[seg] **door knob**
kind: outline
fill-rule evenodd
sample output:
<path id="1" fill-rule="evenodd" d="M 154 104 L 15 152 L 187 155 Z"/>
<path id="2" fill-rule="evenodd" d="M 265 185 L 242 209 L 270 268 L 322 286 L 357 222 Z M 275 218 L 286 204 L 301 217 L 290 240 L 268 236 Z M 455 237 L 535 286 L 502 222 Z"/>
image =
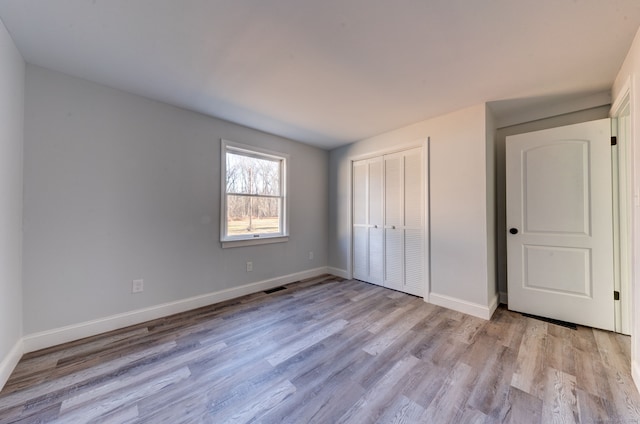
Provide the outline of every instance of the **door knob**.
<path id="1" fill-rule="evenodd" d="M 510 228 L 509 231 L 510 233 L 515 235 L 516 234 L 518 233 L 518 229 L 516 228 Z"/>

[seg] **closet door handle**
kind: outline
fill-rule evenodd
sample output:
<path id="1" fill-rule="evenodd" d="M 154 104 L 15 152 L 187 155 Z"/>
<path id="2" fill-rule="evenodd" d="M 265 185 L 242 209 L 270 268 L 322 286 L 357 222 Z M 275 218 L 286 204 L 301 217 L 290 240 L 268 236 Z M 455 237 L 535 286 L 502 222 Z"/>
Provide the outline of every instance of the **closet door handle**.
<path id="1" fill-rule="evenodd" d="M 394 225 L 390 228 L 395 229 L 396 229 L 396 226 Z"/>
<path id="2" fill-rule="evenodd" d="M 378 225 L 374 225 L 374 228 L 378 228 Z"/>

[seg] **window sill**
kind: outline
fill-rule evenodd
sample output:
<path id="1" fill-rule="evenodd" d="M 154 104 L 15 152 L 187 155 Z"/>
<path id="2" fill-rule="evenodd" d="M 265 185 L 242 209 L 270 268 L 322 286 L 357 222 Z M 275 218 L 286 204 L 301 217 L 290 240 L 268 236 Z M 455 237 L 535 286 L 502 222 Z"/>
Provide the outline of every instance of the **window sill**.
<path id="1" fill-rule="evenodd" d="M 278 236 L 276 237 L 264 237 L 258 238 L 221 241 L 222 248 L 230 248 L 248 246 L 268 244 L 287 242 L 289 240 L 289 236 Z"/>

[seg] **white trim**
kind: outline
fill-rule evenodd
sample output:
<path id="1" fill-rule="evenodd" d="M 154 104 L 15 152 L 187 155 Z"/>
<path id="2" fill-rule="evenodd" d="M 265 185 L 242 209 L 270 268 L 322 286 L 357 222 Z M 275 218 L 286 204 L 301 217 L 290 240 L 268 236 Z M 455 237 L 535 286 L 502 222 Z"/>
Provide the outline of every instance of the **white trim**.
<path id="1" fill-rule="evenodd" d="M 72 341 L 156 319 L 254 293 L 305 279 L 327 274 L 327 267 L 317 268 L 227 289 L 163 304 L 63 327 L 28 335 L 23 338 L 24 352 L 31 352 Z"/>
<path id="2" fill-rule="evenodd" d="M 289 242 L 289 236 L 283 236 L 269 237 L 265 236 L 252 239 L 246 239 L 234 240 L 222 241 L 222 248 L 229 248 L 268 244 L 276 243 Z"/>
<path id="3" fill-rule="evenodd" d="M 350 278 L 348 270 L 345 270 L 333 267 L 327 267 L 327 273 L 343 278 L 348 279 L 352 279 Z"/>
<path id="4" fill-rule="evenodd" d="M 354 192 L 353 188 L 354 178 L 353 168 L 354 160 L 353 158 L 348 158 L 349 170 L 349 180 L 346 186 L 348 195 L 347 209 L 348 223 L 348 249 L 346 250 L 347 256 L 347 278 L 351 280 L 354 276 L 354 268 L 353 263 L 354 259 L 353 226 L 353 198 Z"/>
<path id="5" fill-rule="evenodd" d="M 3 359 L 0 363 L 0 391 L 3 388 L 22 356 L 24 352 L 23 340 L 19 339 L 14 346 L 9 352 Z"/>
<path id="6" fill-rule="evenodd" d="M 631 109 L 631 81 L 628 77 L 619 92 L 611 109 L 610 114 L 612 121 L 612 135 L 618 136 L 618 145 L 613 147 L 612 158 L 614 225 L 614 242 L 615 290 L 620 291 L 620 301 L 615 302 L 615 331 L 624 334 L 631 334 L 632 323 L 632 292 L 631 288 L 632 268 L 632 223 L 633 207 L 632 176 L 631 171 L 633 166 L 631 149 L 633 141 L 631 133 L 632 120 Z M 623 115 L 626 109 L 627 114 Z"/>
<path id="7" fill-rule="evenodd" d="M 586 95 L 582 97 L 566 99 L 562 101 L 557 101 L 549 102 L 548 100 L 542 103 L 538 102 L 524 108 L 517 108 L 515 113 L 511 113 L 496 119 L 496 128 L 502 128 L 552 117 L 575 112 L 604 106 L 608 106 L 611 102 L 611 90 L 606 90 Z M 498 102 L 489 102 L 493 104 Z"/>
<path id="8" fill-rule="evenodd" d="M 640 364 L 637 362 L 632 360 L 631 369 L 632 367 L 632 378 L 635 384 L 638 391 L 640 391 Z"/>
<path id="9" fill-rule="evenodd" d="M 290 155 L 254 146 L 238 143 L 225 139 L 221 139 L 221 153 L 220 160 L 221 178 L 220 182 L 221 192 L 220 235 L 220 241 L 223 248 L 237 247 L 275 243 L 288 242 L 289 232 L 290 201 L 288 200 Z M 227 193 L 226 170 L 226 155 L 227 151 L 234 151 L 238 154 L 241 154 L 258 158 L 261 156 L 267 159 L 273 159 L 280 162 L 280 194 L 273 197 L 280 199 L 282 209 L 279 216 L 280 226 L 280 232 L 276 234 L 261 234 L 255 238 L 253 234 L 244 236 L 227 236 Z"/>
<path id="10" fill-rule="evenodd" d="M 506 292 L 499 292 L 499 303 L 507 305 L 508 303 L 508 293 Z"/>
<path id="11" fill-rule="evenodd" d="M 490 320 L 498 304 L 498 295 L 496 294 L 489 305 L 483 305 L 474 303 L 444 295 L 430 293 L 427 301 L 430 303 L 480 318 L 486 320 Z"/>
<path id="12" fill-rule="evenodd" d="M 485 319 L 489 320 L 493 317 L 492 316 L 500 303 L 499 301 L 499 297 L 498 293 L 495 293 L 488 307 L 488 317 Z"/>
<path id="13" fill-rule="evenodd" d="M 431 291 L 431 208 L 430 192 L 431 170 L 430 162 L 431 152 L 431 143 L 429 135 L 423 143 L 423 162 L 422 166 L 423 190 L 424 190 L 423 197 L 424 222 L 423 226 L 424 230 L 423 237 L 423 243 L 424 255 L 423 260 L 424 266 L 423 270 L 424 274 L 424 287 L 425 299 Z"/>
<path id="14" fill-rule="evenodd" d="M 617 96 L 612 105 L 610 111 L 610 117 L 616 117 L 622 112 L 623 108 L 629 103 L 630 97 L 631 85 L 631 81 L 630 77 L 627 77 L 623 85 L 619 91 Z"/>
<path id="15" fill-rule="evenodd" d="M 349 157 L 349 161 L 353 162 L 361 160 L 369 159 L 391 154 L 405 151 L 420 147 L 425 148 L 428 142 L 430 137 L 426 136 L 421 138 L 415 139 L 411 141 L 403 143 L 395 144 L 391 147 L 381 149 L 370 152 L 355 155 Z"/>

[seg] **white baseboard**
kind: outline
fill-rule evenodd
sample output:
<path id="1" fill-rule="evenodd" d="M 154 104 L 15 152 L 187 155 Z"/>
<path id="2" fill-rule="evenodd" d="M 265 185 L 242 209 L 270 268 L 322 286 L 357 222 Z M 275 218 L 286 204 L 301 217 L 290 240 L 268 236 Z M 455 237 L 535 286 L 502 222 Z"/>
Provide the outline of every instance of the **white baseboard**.
<path id="1" fill-rule="evenodd" d="M 19 339 L 14 346 L 4 358 L 0 362 L 0 391 L 3 388 L 22 356 L 24 352 L 23 344 L 23 340 Z"/>
<path id="2" fill-rule="evenodd" d="M 483 319 L 488 320 L 490 319 L 498 304 L 498 295 L 496 294 L 489 305 L 483 305 L 455 298 L 449 296 L 432 293 L 430 293 L 428 297 L 428 302 L 440 306 L 470 315 Z"/>
<path id="3" fill-rule="evenodd" d="M 640 364 L 632 359 L 632 378 L 635 384 L 638 391 L 640 391 Z"/>
<path id="4" fill-rule="evenodd" d="M 493 314 L 499 305 L 500 304 L 499 299 L 499 293 L 496 293 L 492 299 L 490 305 L 489 304 L 488 316 L 487 320 L 490 320 Z"/>
<path id="5" fill-rule="evenodd" d="M 331 267 L 327 267 L 327 271 L 328 273 L 345 279 L 350 279 L 349 274 L 347 270 Z"/>
<path id="6" fill-rule="evenodd" d="M 224 301 L 291 283 L 297 281 L 318 276 L 324 274 L 330 273 L 326 266 L 287 275 L 197 296 L 111 316 L 28 335 L 23 338 L 23 344 L 24 352 L 31 352 L 68 342 L 137 324 Z"/>
<path id="7" fill-rule="evenodd" d="M 499 303 L 507 305 L 508 303 L 508 293 L 506 292 L 499 292 Z"/>

